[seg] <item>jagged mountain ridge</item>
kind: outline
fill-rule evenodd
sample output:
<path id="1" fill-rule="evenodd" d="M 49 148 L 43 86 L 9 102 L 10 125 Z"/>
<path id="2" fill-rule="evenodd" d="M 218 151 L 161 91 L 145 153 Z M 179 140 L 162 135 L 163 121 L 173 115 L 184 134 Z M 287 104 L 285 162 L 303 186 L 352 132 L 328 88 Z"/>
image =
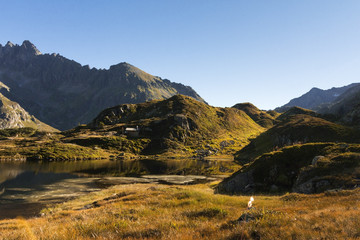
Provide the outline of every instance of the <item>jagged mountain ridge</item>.
<path id="1" fill-rule="evenodd" d="M 108 70 L 90 68 L 68 59 L 58 54 L 42 54 L 30 41 L 24 41 L 20 47 L 9 42 L 4 46 L 0 45 L 0 81 L 9 86 L 10 91 L 1 90 L 5 96 L 12 100 L 17 102 L 33 115 L 45 122 L 59 129 L 69 129 L 81 123 L 88 123 L 102 110 L 119 104 L 144 102 L 154 99 L 165 99 L 177 94 L 183 94 L 204 102 L 202 98 L 190 87 L 151 75 L 127 63 L 122 63 L 111 66 Z"/>
<path id="2" fill-rule="evenodd" d="M 337 101 L 338 97 L 345 93 L 347 91 L 352 88 L 360 85 L 360 83 L 353 83 L 343 87 L 337 87 L 339 88 L 334 87 L 328 90 L 324 90 L 317 88 L 313 88 L 308 92 L 297 98 L 290 100 L 289 103 L 275 109 L 275 111 L 280 112 L 284 112 L 290 108 L 295 106 L 313 110 L 317 111 L 325 105 L 327 105 Z"/>

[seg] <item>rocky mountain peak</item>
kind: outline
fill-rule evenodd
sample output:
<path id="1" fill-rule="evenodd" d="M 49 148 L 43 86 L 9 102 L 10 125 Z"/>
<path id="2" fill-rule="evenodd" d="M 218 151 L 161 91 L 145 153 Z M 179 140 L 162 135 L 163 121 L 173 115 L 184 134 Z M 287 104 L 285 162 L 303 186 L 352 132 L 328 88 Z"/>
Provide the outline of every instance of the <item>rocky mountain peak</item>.
<path id="1" fill-rule="evenodd" d="M 30 42 L 29 40 L 25 40 L 25 42 L 24 40 L 21 46 L 21 48 L 29 52 L 29 53 L 33 53 L 35 55 L 41 55 L 41 52 L 37 49 L 35 45 Z"/>
<path id="2" fill-rule="evenodd" d="M 15 46 L 12 42 L 8 41 L 5 46 L 6 47 L 14 47 Z"/>
<path id="3" fill-rule="evenodd" d="M 314 87 L 309 91 L 312 92 L 317 92 L 324 91 L 322 89 L 315 87 Z"/>
<path id="4" fill-rule="evenodd" d="M 0 57 L 1 57 L 5 54 L 11 52 L 15 45 L 12 42 L 8 41 L 4 47 L 0 44 Z"/>
<path id="5" fill-rule="evenodd" d="M 126 62 L 123 62 L 113 65 L 110 66 L 109 70 L 113 71 L 116 70 L 127 70 L 133 67 L 132 65 Z"/>
<path id="6" fill-rule="evenodd" d="M 5 46 L 5 47 L 10 48 L 14 47 L 15 46 L 12 42 L 8 41 L 6 45 Z"/>
<path id="7" fill-rule="evenodd" d="M 41 55 L 41 52 L 37 49 L 35 45 L 30 42 L 30 41 L 27 40 L 23 42 L 21 46 L 11 43 L 13 42 L 8 41 L 7 43 L 3 48 L 1 44 L 0 47 L 0 57 L 5 57 L 6 59 L 7 57 L 10 62 L 15 59 L 22 59 L 20 60 L 25 61 L 29 60 L 35 56 Z M 7 63 L 9 63 L 8 60 Z"/>

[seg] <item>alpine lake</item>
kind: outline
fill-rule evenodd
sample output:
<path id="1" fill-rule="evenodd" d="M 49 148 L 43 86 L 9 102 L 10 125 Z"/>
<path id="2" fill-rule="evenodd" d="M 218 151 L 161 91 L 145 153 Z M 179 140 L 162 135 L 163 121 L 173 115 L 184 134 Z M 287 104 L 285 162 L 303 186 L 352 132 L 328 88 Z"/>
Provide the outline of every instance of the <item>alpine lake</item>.
<path id="1" fill-rule="evenodd" d="M 108 160 L 67 161 L 39 162 L 0 162 L 0 219 L 21 217 L 25 218 L 39 216 L 42 209 L 49 205 L 60 203 L 90 192 L 99 191 L 112 185 L 144 183 L 151 183 L 175 185 L 194 184 L 220 180 L 235 171 L 238 167 L 233 161 L 224 159 L 201 160 L 189 159 L 169 159 L 165 160 L 147 159 L 125 160 Z"/>

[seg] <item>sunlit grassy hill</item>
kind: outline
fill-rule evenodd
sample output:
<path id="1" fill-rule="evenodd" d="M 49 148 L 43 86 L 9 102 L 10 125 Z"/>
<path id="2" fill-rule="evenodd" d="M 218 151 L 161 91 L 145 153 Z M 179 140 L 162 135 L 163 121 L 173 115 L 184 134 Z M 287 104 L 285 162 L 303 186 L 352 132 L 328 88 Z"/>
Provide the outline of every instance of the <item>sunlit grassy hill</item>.
<path id="1" fill-rule="evenodd" d="M 160 155 L 164 157 L 205 157 L 209 156 L 232 157 L 232 154 L 248 144 L 249 138 L 253 138 L 260 134 L 265 129 L 252 120 L 245 112 L 234 108 L 221 108 L 213 107 L 185 95 L 176 95 L 166 100 L 155 100 L 138 104 L 123 104 L 104 110 L 88 125 L 80 125 L 73 129 L 54 134 L 39 133 L 35 130 L 25 136 L 17 134 L 10 137 L 5 137 L 1 143 L 0 156 L 12 158 L 16 156 L 21 159 L 44 160 L 54 159 L 63 160 L 109 157 L 110 155 L 115 158 L 133 157 L 135 155 Z M 13 129 L 8 132 L 17 132 Z M 18 132 L 24 131 L 19 128 Z"/>
<path id="2" fill-rule="evenodd" d="M 276 124 L 255 138 L 251 140 L 250 144 L 235 154 L 235 159 L 245 165 L 241 170 L 222 182 L 218 187 L 219 192 L 229 193 L 274 192 L 294 191 L 305 193 L 321 192 L 329 189 L 346 188 L 353 188 L 359 185 L 360 167 L 359 136 L 359 129 L 326 120 L 323 116 L 310 110 L 294 107 L 283 113 L 276 118 Z"/>
<path id="3" fill-rule="evenodd" d="M 267 128 L 272 127 L 276 121 L 275 119 L 280 114 L 274 111 L 263 111 L 258 109 L 257 107 L 250 103 L 240 103 L 235 105 L 232 107 L 243 111 L 251 118 L 262 127 Z"/>
<path id="4" fill-rule="evenodd" d="M 282 147 L 295 144 L 315 142 L 337 142 L 341 141 L 346 142 L 359 142 L 359 130 L 355 128 L 346 126 L 326 120 L 319 115 L 312 111 L 296 107 L 294 107 L 276 118 L 277 123 L 271 128 L 261 134 L 250 142 L 251 143 L 239 152 L 235 154 L 235 158 L 242 162 L 249 162 L 258 156 L 264 153 L 275 150 Z"/>
<path id="5" fill-rule="evenodd" d="M 87 129 L 69 131 L 69 134 L 75 138 L 71 141 L 78 144 L 85 143 L 76 136 L 84 132 L 115 132 L 116 138 L 121 142 L 126 134 L 126 128 L 138 129 L 138 137 L 134 138 L 127 136 L 128 140 L 139 142 L 142 138 L 143 144 L 137 153 L 146 154 L 150 154 L 161 153 L 173 150 L 181 154 L 191 154 L 196 150 L 202 150 L 205 155 L 221 151 L 230 146 L 232 150 L 239 149 L 247 144 L 249 138 L 254 137 L 261 133 L 264 129 L 253 121 L 249 116 L 242 111 L 234 108 L 217 108 L 183 95 L 177 95 L 166 100 L 158 101 L 153 101 L 137 104 L 127 104 L 121 105 L 107 109 L 102 112 L 89 124 Z"/>

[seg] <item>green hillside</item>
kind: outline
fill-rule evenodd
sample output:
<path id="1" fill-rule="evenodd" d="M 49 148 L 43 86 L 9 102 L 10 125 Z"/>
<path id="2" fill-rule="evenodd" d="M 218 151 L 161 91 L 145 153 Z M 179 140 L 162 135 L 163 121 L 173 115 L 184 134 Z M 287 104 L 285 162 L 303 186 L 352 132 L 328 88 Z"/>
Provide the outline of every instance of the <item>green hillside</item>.
<path id="1" fill-rule="evenodd" d="M 169 151 L 187 155 L 210 155 L 223 153 L 227 154 L 240 149 L 247 144 L 250 137 L 255 137 L 264 130 L 242 111 L 232 108 L 219 108 L 213 107 L 189 97 L 181 95 L 177 95 L 166 100 L 158 101 L 153 101 L 137 104 L 127 104 L 121 105 L 107 109 L 102 112 L 86 127 L 80 128 L 67 132 L 68 136 L 68 141 L 88 146 L 97 145 L 105 145 L 100 142 L 109 141 L 101 137 L 88 137 L 93 140 L 84 140 L 86 134 L 95 133 L 102 136 L 104 132 L 113 132 L 112 141 L 117 141 L 118 150 L 126 149 L 126 145 L 135 144 L 134 153 L 141 154 L 155 154 L 164 153 Z M 139 136 L 135 138 L 128 137 L 125 132 L 126 128 L 137 128 Z"/>
<path id="2" fill-rule="evenodd" d="M 235 105 L 232 107 L 243 111 L 251 118 L 262 127 L 267 128 L 272 127 L 276 121 L 275 119 L 280 114 L 274 111 L 263 111 L 258 109 L 257 107 L 250 103 L 240 103 Z"/>
<path id="3" fill-rule="evenodd" d="M 119 159 L 128 158 L 144 155 L 151 155 L 155 157 L 194 157 L 198 158 L 211 157 L 223 157 L 232 158 L 233 154 L 241 149 L 249 143 L 249 138 L 254 138 L 265 130 L 242 111 L 234 108 L 221 108 L 213 107 L 185 95 L 176 95 L 166 100 L 157 100 L 136 104 L 125 104 L 103 110 L 89 125 L 81 125 L 70 130 L 52 134 L 29 128 L 12 129 L 4 130 L 1 143 L 0 156 L 5 159 L 50 160 L 69 160 L 84 159 L 115 158 Z"/>
<path id="4" fill-rule="evenodd" d="M 309 110 L 298 108 L 292 108 L 278 117 L 277 118 L 278 123 L 252 140 L 250 144 L 240 151 L 236 153 L 235 158 L 242 162 L 247 162 L 264 153 L 275 150 L 284 146 L 287 146 L 295 144 L 315 142 L 336 142 L 340 141 L 349 142 L 359 142 L 359 130 L 354 128 L 341 125 L 324 119 L 319 115 Z"/>

